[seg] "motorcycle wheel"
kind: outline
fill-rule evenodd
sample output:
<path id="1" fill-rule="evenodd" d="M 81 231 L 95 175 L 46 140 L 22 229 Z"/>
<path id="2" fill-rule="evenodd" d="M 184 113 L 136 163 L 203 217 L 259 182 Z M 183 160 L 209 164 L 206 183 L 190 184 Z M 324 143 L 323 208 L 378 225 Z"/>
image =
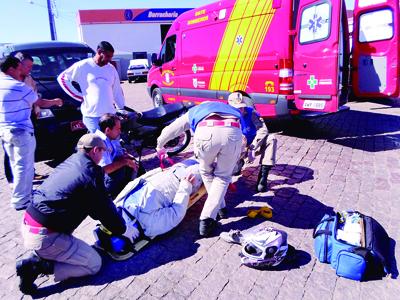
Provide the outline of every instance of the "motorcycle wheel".
<path id="1" fill-rule="evenodd" d="M 164 146 L 167 151 L 168 156 L 173 156 L 181 152 L 189 145 L 191 138 L 191 134 L 189 130 L 187 130 L 179 136 L 167 142 L 165 146 Z"/>
<path id="2" fill-rule="evenodd" d="M 164 102 L 162 96 L 161 90 L 159 88 L 155 88 L 152 93 L 152 98 L 154 107 L 159 107 L 164 105 Z"/>

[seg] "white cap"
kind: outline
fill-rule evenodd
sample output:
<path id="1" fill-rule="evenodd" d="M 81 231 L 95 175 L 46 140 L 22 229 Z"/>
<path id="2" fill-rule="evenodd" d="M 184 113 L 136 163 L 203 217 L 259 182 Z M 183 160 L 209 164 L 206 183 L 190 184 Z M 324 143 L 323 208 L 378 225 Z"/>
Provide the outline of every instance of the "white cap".
<path id="1" fill-rule="evenodd" d="M 233 92 L 235 93 L 231 93 L 228 98 L 228 104 L 236 108 L 247 107 L 246 103 L 244 101 L 242 94 L 238 92 Z"/>

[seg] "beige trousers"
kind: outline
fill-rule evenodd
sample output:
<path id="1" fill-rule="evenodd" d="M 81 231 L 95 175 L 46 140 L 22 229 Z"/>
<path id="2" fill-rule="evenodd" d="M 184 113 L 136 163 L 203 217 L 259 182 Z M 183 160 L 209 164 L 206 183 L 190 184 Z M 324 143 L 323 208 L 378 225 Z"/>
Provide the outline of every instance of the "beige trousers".
<path id="1" fill-rule="evenodd" d="M 261 143 L 260 148 L 256 153 L 256 154 L 260 154 L 260 164 L 263 165 L 273 166 L 276 162 L 277 141 L 275 135 L 271 134 L 270 135 L 269 134 L 265 140 Z"/>
<path id="2" fill-rule="evenodd" d="M 218 126 L 212 127 L 205 126 L 203 127 L 197 127 L 194 136 L 194 149 L 195 155 L 198 159 L 199 163 L 199 168 L 201 176 L 208 194 L 207 198 L 200 216 L 200 221 L 209 218 L 215 219 L 220 208 L 225 206 L 225 196 L 228 186 L 231 181 L 232 172 L 240 155 L 242 135 L 240 128 L 232 127 L 223 127 Z"/>
<path id="3" fill-rule="evenodd" d="M 74 237 L 74 236 L 62 233 L 36 234 L 29 232 L 29 225 L 22 224 L 21 229 L 25 248 L 35 251 L 38 256 L 44 259 L 54 261 L 54 269 L 55 281 L 62 281 L 69 278 L 96 274 L 100 270 L 102 263 L 100 255 L 91 247 L 86 243 L 81 240 Z"/>

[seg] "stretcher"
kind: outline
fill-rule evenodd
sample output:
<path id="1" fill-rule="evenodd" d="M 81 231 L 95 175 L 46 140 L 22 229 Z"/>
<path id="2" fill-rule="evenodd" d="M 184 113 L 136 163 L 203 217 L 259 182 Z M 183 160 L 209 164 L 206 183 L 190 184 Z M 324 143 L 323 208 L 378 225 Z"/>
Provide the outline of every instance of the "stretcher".
<path id="1" fill-rule="evenodd" d="M 96 240 L 94 247 L 103 251 L 113 259 L 118 261 L 122 261 L 128 259 L 134 255 L 142 249 L 147 245 L 154 239 L 146 236 L 142 234 L 132 243 L 126 238 L 119 236 L 115 236 L 106 228 L 102 225 L 97 225 L 97 227 L 94 231 L 94 233 Z M 188 209 L 192 206 L 199 200 L 207 193 L 203 183 L 198 190 L 193 192 L 190 197 L 188 204 Z"/>

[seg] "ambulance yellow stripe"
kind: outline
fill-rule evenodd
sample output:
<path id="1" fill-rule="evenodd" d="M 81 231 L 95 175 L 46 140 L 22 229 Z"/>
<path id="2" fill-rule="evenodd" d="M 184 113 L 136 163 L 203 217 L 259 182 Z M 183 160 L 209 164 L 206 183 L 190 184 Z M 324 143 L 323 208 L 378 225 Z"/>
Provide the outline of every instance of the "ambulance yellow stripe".
<path id="1" fill-rule="evenodd" d="M 252 47 L 247 49 L 250 50 L 242 55 L 242 64 L 237 66 L 239 67 L 234 69 L 234 75 L 230 83 L 230 90 L 246 90 L 246 84 L 243 84 L 243 79 L 246 71 L 249 66 L 249 58 L 254 50 L 254 42 Z M 258 3 L 263 5 L 258 5 L 253 17 L 248 32 L 253 34 L 250 38 L 256 38 L 262 34 L 262 30 L 264 25 L 264 19 L 265 19 L 263 15 L 266 13 L 267 1 Z"/>
<path id="2" fill-rule="evenodd" d="M 227 66 L 224 71 L 220 85 L 219 90 L 230 90 L 231 80 L 235 66 L 237 62 L 242 62 L 246 60 L 246 53 L 248 53 L 248 49 L 251 49 L 253 44 L 256 40 L 258 36 L 252 37 L 247 32 L 251 22 L 252 18 L 250 18 L 254 13 L 255 8 L 258 3 L 253 1 L 251 3 L 247 3 L 246 6 L 245 12 L 242 17 L 242 19 L 232 44 L 228 45 L 235 51 L 232 51 L 227 61 Z M 236 36 L 240 35 L 244 38 L 243 45 L 238 45 L 236 41 Z"/>
<path id="3" fill-rule="evenodd" d="M 222 73 L 225 68 L 226 62 L 234 41 L 236 37 L 236 32 L 239 28 L 238 23 L 240 23 L 240 19 L 244 12 L 246 6 L 247 0 L 237 0 L 233 8 L 225 30 L 213 69 L 212 75 L 210 79 L 209 88 L 210 89 L 218 90 L 222 79 Z"/>
<path id="4" fill-rule="evenodd" d="M 242 87 L 244 90 L 248 84 L 249 79 L 254 67 L 255 62 L 257 58 L 264 40 L 267 32 L 272 21 L 274 11 L 271 6 L 271 1 L 269 1 L 268 10 L 265 20 L 265 26 L 263 23 L 262 27 L 263 29 L 260 36 L 261 36 L 256 47 L 252 53 L 252 55 L 249 60 L 249 64 L 244 73 L 244 78 L 242 82 L 243 86 Z"/>
<path id="5" fill-rule="evenodd" d="M 254 18 L 249 18 L 248 16 L 254 15 L 258 6 L 260 2 L 254 1 L 249 4 L 245 14 L 246 18 L 241 21 L 240 27 L 238 31 L 238 34 L 242 35 L 244 39 L 244 43 L 240 46 L 236 44 L 232 47 L 236 52 L 232 51 L 228 61 L 228 65 L 229 69 L 226 68 L 223 79 L 223 83 L 225 83 L 225 86 L 221 86 L 221 89 L 229 89 L 232 83 L 237 82 L 239 73 L 242 67 L 246 60 L 246 55 L 251 46 L 254 29 L 254 24 L 251 23 L 254 22 Z"/>

